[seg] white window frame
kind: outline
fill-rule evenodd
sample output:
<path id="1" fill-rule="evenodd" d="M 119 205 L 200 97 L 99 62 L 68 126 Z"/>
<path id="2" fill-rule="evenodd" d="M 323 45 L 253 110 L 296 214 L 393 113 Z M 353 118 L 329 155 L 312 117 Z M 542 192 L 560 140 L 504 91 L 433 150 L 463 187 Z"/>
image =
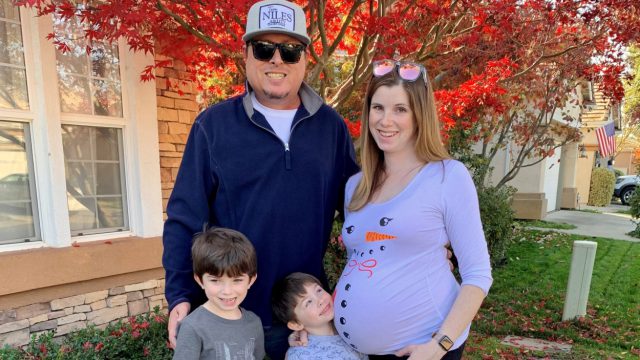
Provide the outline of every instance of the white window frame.
<path id="1" fill-rule="evenodd" d="M 37 17 L 34 10 L 21 7 L 20 12 L 27 79 L 29 110 L 0 110 L 0 118 L 30 123 L 34 176 L 37 195 L 33 209 L 37 209 L 41 241 L 0 245 L 0 252 L 40 247 L 65 247 L 77 242 L 105 240 L 130 236 L 149 237 L 161 235 L 163 225 L 155 81 L 140 82 L 140 74 L 144 67 L 154 62 L 153 56 L 131 52 L 121 39 L 118 44 L 120 65 L 123 118 L 118 118 L 96 115 L 64 114 L 60 110 L 55 46 L 45 37 L 54 30 L 52 16 Z M 123 163 L 129 230 L 71 237 L 66 191 L 66 183 L 61 131 L 62 124 L 115 127 L 122 129 Z"/>

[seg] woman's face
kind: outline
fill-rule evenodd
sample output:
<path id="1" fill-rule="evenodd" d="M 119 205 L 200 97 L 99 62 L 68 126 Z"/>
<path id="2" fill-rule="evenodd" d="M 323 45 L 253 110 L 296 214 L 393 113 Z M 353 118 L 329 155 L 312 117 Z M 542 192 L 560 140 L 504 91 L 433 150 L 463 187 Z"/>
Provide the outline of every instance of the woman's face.
<path id="1" fill-rule="evenodd" d="M 378 147 L 386 154 L 400 154 L 414 152 L 415 138 L 415 123 L 413 113 L 410 106 L 408 96 L 402 85 L 395 85 L 393 86 L 382 86 L 378 88 L 372 96 L 371 103 L 369 110 L 369 130 Z"/>

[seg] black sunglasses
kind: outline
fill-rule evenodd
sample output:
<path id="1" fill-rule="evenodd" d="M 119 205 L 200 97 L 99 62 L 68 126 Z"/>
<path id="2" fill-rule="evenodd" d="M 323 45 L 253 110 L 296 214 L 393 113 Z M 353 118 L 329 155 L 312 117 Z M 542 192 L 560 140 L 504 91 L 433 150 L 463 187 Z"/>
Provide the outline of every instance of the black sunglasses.
<path id="1" fill-rule="evenodd" d="M 248 43 L 252 46 L 254 58 L 261 61 L 270 61 L 274 55 L 277 48 L 280 52 L 280 56 L 283 62 L 289 64 L 294 64 L 299 62 L 302 52 L 306 50 L 306 45 L 301 44 L 281 43 L 274 43 L 269 41 L 259 40 L 250 40 Z"/>

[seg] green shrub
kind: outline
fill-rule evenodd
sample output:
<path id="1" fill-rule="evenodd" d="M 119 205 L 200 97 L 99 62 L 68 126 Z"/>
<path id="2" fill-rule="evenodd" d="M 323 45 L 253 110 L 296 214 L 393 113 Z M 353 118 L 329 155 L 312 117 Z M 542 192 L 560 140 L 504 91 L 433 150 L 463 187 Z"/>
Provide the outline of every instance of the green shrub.
<path id="1" fill-rule="evenodd" d="M 592 172 L 588 205 L 595 206 L 604 206 L 609 205 L 614 192 L 615 180 L 615 176 L 613 172 L 603 168 L 594 168 Z"/>
<path id="2" fill-rule="evenodd" d="M 511 207 L 511 198 L 517 189 L 505 185 L 499 188 L 491 186 L 477 186 L 481 218 L 491 260 L 491 263 L 494 268 L 503 264 L 506 257 L 506 252 L 512 242 L 512 233 L 513 217 L 514 213 Z"/>
<path id="3" fill-rule="evenodd" d="M 105 359 L 171 359 L 173 355 L 167 344 L 167 317 L 156 309 L 152 312 L 108 325 L 105 329 L 99 329 L 94 326 L 72 333 L 62 340 L 54 339 L 54 331 L 44 333 L 39 336 L 33 336 L 29 344 L 21 349 L 10 348 L 6 347 L 0 350 L 0 359 L 9 359 L 13 360 L 26 359 L 52 360 L 59 359 L 96 360 Z"/>
<path id="4" fill-rule="evenodd" d="M 615 177 L 617 178 L 621 176 L 623 176 L 626 174 L 620 170 L 616 169 L 613 169 Z"/>
<path id="5" fill-rule="evenodd" d="M 628 233 L 628 235 L 638 238 L 640 238 L 640 192 L 636 189 L 630 199 L 629 203 L 630 207 L 629 212 L 632 217 L 632 222 L 637 226 L 634 230 Z"/>

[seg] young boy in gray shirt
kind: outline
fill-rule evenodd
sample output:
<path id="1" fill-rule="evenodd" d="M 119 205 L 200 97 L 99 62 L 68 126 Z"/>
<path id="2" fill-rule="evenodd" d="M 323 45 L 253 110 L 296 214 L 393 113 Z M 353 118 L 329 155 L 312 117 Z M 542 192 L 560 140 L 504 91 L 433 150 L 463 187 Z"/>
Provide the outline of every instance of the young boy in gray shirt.
<path id="1" fill-rule="evenodd" d="M 297 272 L 289 275 L 275 286 L 272 295 L 272 304 L 274 315 L 290 329 L 296 331 L 306 331 L 308 335 L 308 342 L 306 346 L 291 346 L 287 352 L 287 360 L 323 360 L 330 359 L 353 360 L 368 360 L 367 355 L 362 354 L 348 346 L 337 333 L 333 323 L 334 313 L 332 296 L 324 290 L 319 280 L 313 276 L 308 274 Z"/>
<path id="2" fill-rule="evenodd" d="M 261 360 L 265 357 L 263 327 L 257 315 L 239 306 L 246 296 L 248 290 L 257 278 L 257 261 L 254 247 L 244 235 L 234 230 L 223 228 L 211 228 L 195 237 L 192 249 L 194 279 L 203 289 L 208 300 L 185 318 L 178 327 L 177 344 L 173 359 L 178 360 L 202 359 L 211 360 Z"/>

